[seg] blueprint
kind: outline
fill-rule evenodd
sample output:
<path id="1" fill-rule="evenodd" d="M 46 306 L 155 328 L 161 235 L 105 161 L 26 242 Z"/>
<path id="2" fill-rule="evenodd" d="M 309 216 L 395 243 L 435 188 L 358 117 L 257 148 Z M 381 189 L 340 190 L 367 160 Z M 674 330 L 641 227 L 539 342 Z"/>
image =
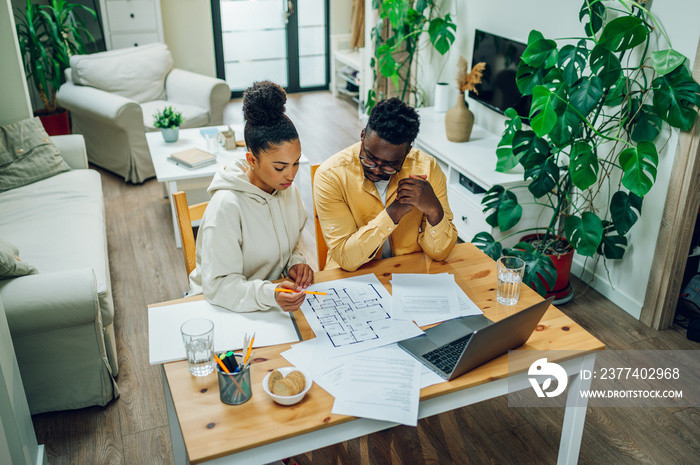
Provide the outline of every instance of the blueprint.
<path id="1" fill-rule="evenodd" d="M 385 345 L 422 334 L 421 330 L 412 322 L 392 319 L 390 315 L 391 296 L 374 274 L 321 283 L 310 286 L 309 290 L 324 292 L 328 295 L 318 295 L 308 294 L 301 308 L 317 338 L 323 338 L 326 346 L 331 350 L 334 357 Z"/>

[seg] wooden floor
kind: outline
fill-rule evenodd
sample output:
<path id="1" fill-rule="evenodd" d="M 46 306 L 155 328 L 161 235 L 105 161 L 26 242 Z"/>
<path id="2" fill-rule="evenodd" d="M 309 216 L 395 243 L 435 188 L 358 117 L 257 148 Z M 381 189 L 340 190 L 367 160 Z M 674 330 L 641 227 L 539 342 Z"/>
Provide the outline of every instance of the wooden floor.
<path id="1" fill-rule="evenodd" d="M 115 307 L 115 320 L 120 370 L 118 383 L 122 396 L 105 407 L 36 415 L 34 421 L 39 444 L 45 444 L 50 464 L 121 464 L 132 465 L 173 463 L 160 368 L 148 364 L 147 320 L 146 305 L 180 297 L 188 289 L 181 252 L 175 248 L 169 203 L 155 179 L 138 186 L 127 184 L 110 173 L 102 172 L 106 210 L 110 265 Z M 544 464 L 556 461 L 564 409 L 509 408 L 504 397 L 419 421 L 418 428 L 400 427 L 293 458 L 300 464 L 493 464 Z M 685 409 L 589 408 L 581 451 L 580 464 L 683 464 L 700 463 L 700 409 Z M 582 282 L 574 282 L 579 296 L 561 309 L 612 349 L 700 349 L 700 345 L 687 340 L 682 330 L 652 331 L 591 289 L 584 291 Z M 288 113 L 299 130 L 304 154 L 315 164 L 357 140 L 362 127 L 352 102 L 332 98 L 328 92 L 289 96 Z M 310 215 L 312 210 L 308 170 L 302 167 L 296 179 Z M 312 221 L 302 239 L 309 263 L 316 264 Z M 240 102 L 232 102 L 226 110 L 226 122 L 241 122 Z"/>

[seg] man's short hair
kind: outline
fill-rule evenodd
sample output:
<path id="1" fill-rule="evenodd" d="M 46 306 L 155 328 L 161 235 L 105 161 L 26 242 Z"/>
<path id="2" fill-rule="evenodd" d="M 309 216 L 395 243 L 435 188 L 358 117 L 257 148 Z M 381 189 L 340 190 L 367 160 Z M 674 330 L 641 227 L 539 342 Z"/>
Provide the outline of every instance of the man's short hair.
<path id="1" fill-rule="evenodd" d="M 406 143 L 412 144 L 418 134 L 420 125 L 420 119 L 418 114 L 415 109 L 396 97 L 380 101 L 372 108 L 366 128 L 374 132 L 382 139 L 394 145 L 398 145 Z"/>

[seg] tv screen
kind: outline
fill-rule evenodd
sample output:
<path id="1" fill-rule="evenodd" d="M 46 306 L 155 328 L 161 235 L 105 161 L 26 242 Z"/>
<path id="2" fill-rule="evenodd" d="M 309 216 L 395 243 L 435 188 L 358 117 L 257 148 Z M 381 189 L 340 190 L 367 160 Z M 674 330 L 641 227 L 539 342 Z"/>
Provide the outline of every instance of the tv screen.
<path id="1" fill-rule="evenodd" d="M 531 103 L 531 96 L 523 97 L 516 85 L 516 70 L 522 54 L 527 45 L 503 37 L 476 29 L 475 35 L 472 65 L 482 62 L 486 64 L 481 84 L 475 86 L 479 94 L 469 91 L 469 97 L 487 106 L 492 109 L 502 113 L 509 107 L 513 107 L 527 124 Z"/>

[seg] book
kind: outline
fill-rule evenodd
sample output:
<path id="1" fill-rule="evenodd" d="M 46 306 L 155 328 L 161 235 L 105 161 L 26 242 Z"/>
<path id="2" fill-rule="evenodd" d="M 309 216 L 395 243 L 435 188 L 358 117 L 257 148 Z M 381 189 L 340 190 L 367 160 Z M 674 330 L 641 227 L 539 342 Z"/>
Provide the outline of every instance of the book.
<path id="1" fill-rule="evenodd" d="M 168 158 L 171 161 L 187 168 L 197 168 L 209 165 L 210 164 L 216 163 L 216 156 L 200 149 L 193 148 L 171 154 Z"/>

